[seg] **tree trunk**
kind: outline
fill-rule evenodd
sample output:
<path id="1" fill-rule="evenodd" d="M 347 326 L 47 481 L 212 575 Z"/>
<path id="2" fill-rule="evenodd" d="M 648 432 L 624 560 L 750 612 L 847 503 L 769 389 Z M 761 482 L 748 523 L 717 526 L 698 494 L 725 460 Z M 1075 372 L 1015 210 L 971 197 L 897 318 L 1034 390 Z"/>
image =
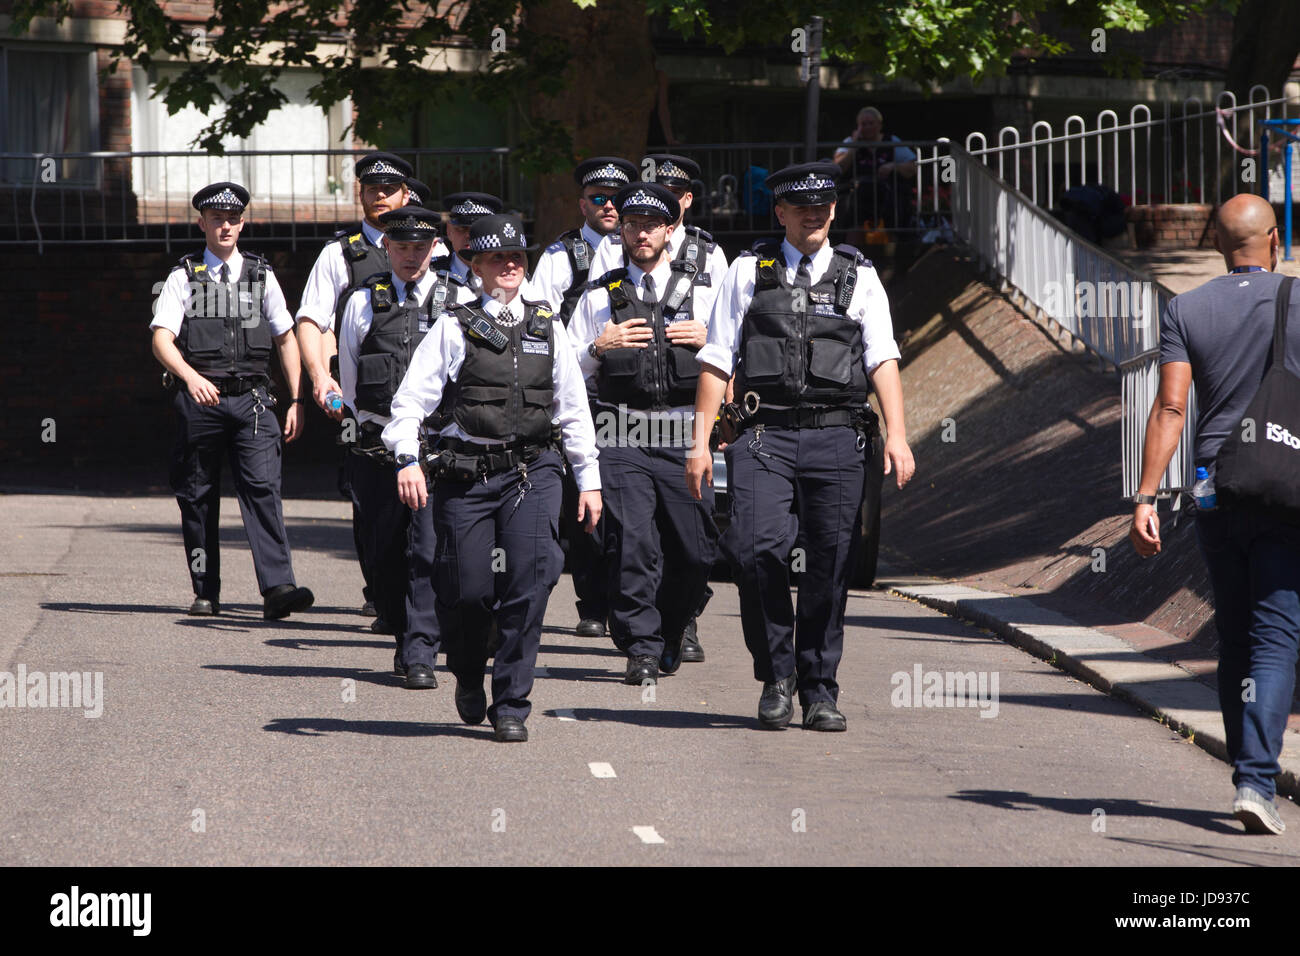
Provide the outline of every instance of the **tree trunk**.
<path id="1" fill-rule="evenodd" d="M 1300 51 L 1300 4 L 1292 0 L 1244 0 L 1234 17 L 1232 45 L 1225 86 L 1236 95 L 1238 103 L 1248 102 L 1250 88 L 1256 84 L 1263 84 L 1272 96 L 1280 96 Z"/>
<path id="2" fill-rule="evenodd" d="M 644 0 L 601 0 L 593 7 L 581 10 L 573 0 L 550 0 L 528 10 L 526 30 L 561 39 L 573 53 L 565 72 L 566 88 L 555 96 L 535 95 L 529 99 L 533 117 L 562 122 L 571 132 L 575 162 L 591 155 L 614 155 L 638 162 L 645 148 L 647 126 L 656 91 L 652 49 Z M 571 168 L 538 177 L 535 182 L 536 210 L 535 240 L 545 245 L 561 232 L 581 224 Z"/>

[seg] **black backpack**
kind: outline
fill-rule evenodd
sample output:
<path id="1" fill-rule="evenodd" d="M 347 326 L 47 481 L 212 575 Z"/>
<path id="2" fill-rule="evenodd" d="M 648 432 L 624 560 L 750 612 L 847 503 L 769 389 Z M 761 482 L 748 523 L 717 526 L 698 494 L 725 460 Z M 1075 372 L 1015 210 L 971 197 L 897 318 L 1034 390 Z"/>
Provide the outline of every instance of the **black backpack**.
<path id="1" fill-rule="evenodd" d="M 1287 318 L 1293 277 L 1285 277 L 1277 292 L 1274 335 L 1269 361 L 1259 389 L 1248 405 L 1240 425 L 1223 444 L 1216 459 L 1216 490 L 1221 500 L 1259 506 L 1278 519 L 1290 524 L 1300 524 L 1300 378 L 1285 367 Z M 1252 441 L 1243 440 L 1248 422 L 1253 422 Z"/>

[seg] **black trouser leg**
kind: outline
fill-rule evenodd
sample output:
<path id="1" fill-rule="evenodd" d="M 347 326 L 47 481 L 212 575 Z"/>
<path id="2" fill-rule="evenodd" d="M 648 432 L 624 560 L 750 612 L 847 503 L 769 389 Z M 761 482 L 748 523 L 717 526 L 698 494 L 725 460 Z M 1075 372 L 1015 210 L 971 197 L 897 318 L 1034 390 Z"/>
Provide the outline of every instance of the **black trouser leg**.
<path id="1" fill-rule="evenodd" d="M 199 406 L 189 396 L 185 388 L 180 387 L 172 401 L 176 414 L 176 431 L 169 476 L 181 514 L 181 525 L 187 564 L 195 596 L 215 601 L 220 599 L 219 517 L 221 456 L 225 446 L 226 421 L 224 396 L 218 406 Z"/>
<path id="2" fill-rule="evenodd" d="M 264 594 L 272 588 L 284 584 L 295 585 L 281 499 L 281 430 L 274 412 L 265 402 L 265 390 L 258 390 L 228 399 L 228 413 L 231 419 L 228 445 L 236 492 L 252 554 L 260 592 Z"/>

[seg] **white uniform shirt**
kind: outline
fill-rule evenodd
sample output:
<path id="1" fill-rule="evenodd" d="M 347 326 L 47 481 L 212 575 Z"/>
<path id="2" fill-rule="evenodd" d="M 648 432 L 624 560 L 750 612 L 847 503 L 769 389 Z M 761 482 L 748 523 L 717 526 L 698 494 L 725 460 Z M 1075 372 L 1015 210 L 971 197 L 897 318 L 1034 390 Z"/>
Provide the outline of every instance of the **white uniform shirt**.
<path id="1" fill-rule="evenodd" d="M 532 280 L 532 286 L 536 295 L 548 301 L 554 310 L 558 312 L 562 306 L 564 294 L 573 281 L 573 269 L 563 241 L 556 241 L 547 247 L 538 261 Z M 584 222 L 581 228 L 581 236 L 591 246 L 593 263 L 596 250 L 606 238 L 595 231 L 589 224 Z M 589 271 L 588 279 L 596 278 L 599 274 Z"/>
<path id="2" fill-rule="evenodd" d="M 694 294 L 696 306 L 695 317 L 707 323 L 717 291 L 728 268 L 726 256 L 719 245 L 715 244 L 713 250 L 706 258 L 705 271 L 709 277 L 707 286 L 702 282 L 696 286 Z M 613 269 L 625 267 L 624 251 L 619 230 L 609 236 L 595 249 L 589 279 L 594 281 Z M 670 258 L 676 258 L 686 236 L 685 224 L 681 224 L 675 228 L 667 243 L 667 253 Z"/>
<path id="3" fill-rule="evenodd" d="M 358 410 L 355 402 L 357 375 L 361 346 L 371 326 L 373 318 L 370 289 L 363 287 L 349 295 L 340 324 L 339 334 L 339 355 L 340 387 L 343 400 L 359 422 L 371 422 L 384 425 L 390 417 L 366 410 Z M 414 294 L 421 307 L 420 321 L 421 329 L 427 331 L 424 324 L 427 319 L 423 310 L 437 280 L 434 270 L 427 270 L 415 285 Z M 477 297 L 466 288 L 452 283 L 449 287 L 449 295 L 455 297 L 448 305 L 475 301 Z M 401 305 L 405 283 L 390 271 L 389 278 L 397 307 Z M 433 315 L 434 323 L 444 313 Z"/>
<path id="4" fill-rule="evenodd" d="M 323 332 L 332 330 L 341 295 L 350 287 L 350 270 L 344 255 L 342 241 L 335 240 L 328 243 L 319 255 L 309 275 L 296 317 L 299 322 L 310 318 Z M 383 232 L 363 221 L 361 227 L 362 239 L 371 246 L 382 249 Z M 434 243 L 433 258 L 448 254 L 448 247 L 439 239 Z"/>
<path id="5" fill-rule="evenodd" d="M 417 455 L 420 423 L 439 406 L 447 383 L 457 379 L 465 356 L 466 346 L 462 326 L 453 316 L 445 315 L 426 336 L 414 353 L 410 367 L 391 405 L 391 418 L 383 433 L 384 444 L 396 455 Z M 561 426 L 565 451 L 572 467 L 580 491 L 600 490 L 600 478 L 594 429 L 581 373 L 574 357 L 573 348 L 562 323 L 557 318 L 552 321 L 552 365 L 553 395 L 551 418 Z M 444 427 L 441 435 L 482 444 L 500 444 L 500 440 L 470 435 L 453 422 Z M 479 305 L 495 319 L 505 306 L 491 297 L 482 296 Z M 520 294 L 509 304 L 513 311 L 523 308 Z"/>
<path id="6" fill-rule="evenodd" d="M 709 324 L 707 343 L 696 358 L 730 376 L 740 347 L 743 317 L 752 301 L 754 292 L 757 256 L 740 256 L 730 267 L 718 290 Z M 863 363 L 868 376 L 884 361 L 900 358 L 900 352 L 894 339 L 887 295 L 873 267 L 859 266 L 857 282 L 847 312 L 848 317 L 861 325 L 864 348 Z M 812 285 L 816 285 L 830 268 L 834 255 L 831 245 L 825 244 L 811 259 L 810 273 Z M 786 240 L 782 240 L 781 250 L 785 263 L 786 283 L 793 284 L 802 254 Z"/>
<path id="7" fill-rule="evenodd" d="M 163 328 L 178 336 L 189 309 L 194 290 L 184 268 L 177 268 L 170 273 L 158 298 L 154 317 L 150 324 L 150 329 Z M 268 322 L 272 335 L 277 337 L 293 329 L 293 317 L 289 312 L 283 292 L 268 262 L 266 269 L 265 287 L 263 291 L 262 315 Z M 229 266 L 229 283 L 237 283 L 242 272 L 244 258 L 236 248 L 225 264 Z M 212 277 L 218 277 L 223 263 L 206 247 L 202 257 Z"/>

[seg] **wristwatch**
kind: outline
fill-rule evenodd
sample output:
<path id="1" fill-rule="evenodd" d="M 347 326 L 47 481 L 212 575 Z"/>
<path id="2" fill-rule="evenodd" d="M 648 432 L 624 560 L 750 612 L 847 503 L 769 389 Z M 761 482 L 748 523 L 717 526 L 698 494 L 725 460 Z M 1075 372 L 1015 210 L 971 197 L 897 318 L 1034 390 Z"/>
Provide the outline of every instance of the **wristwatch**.
<path id="1" fill-rule="evenodd" d="M 594 342 L 590 343 L 587 350 L 589 355 L 593 358 L 601 358 L 596 348 L 595 342 Z"/>
<path id="2" fill-rule="evenodd" d="M 1157 501 L 1157 495 L 1147 495 L 1138 493 L 1133 496 L 1133 501 L 1135 505 L 1155 505 Z"/>
<path id="3" fill-rule="evenodd" d="M 395 457 L 396 469 L 401 470 L 408 466 L 418 462 L 418 457 L 410 454 L 400 454 Z"/>

